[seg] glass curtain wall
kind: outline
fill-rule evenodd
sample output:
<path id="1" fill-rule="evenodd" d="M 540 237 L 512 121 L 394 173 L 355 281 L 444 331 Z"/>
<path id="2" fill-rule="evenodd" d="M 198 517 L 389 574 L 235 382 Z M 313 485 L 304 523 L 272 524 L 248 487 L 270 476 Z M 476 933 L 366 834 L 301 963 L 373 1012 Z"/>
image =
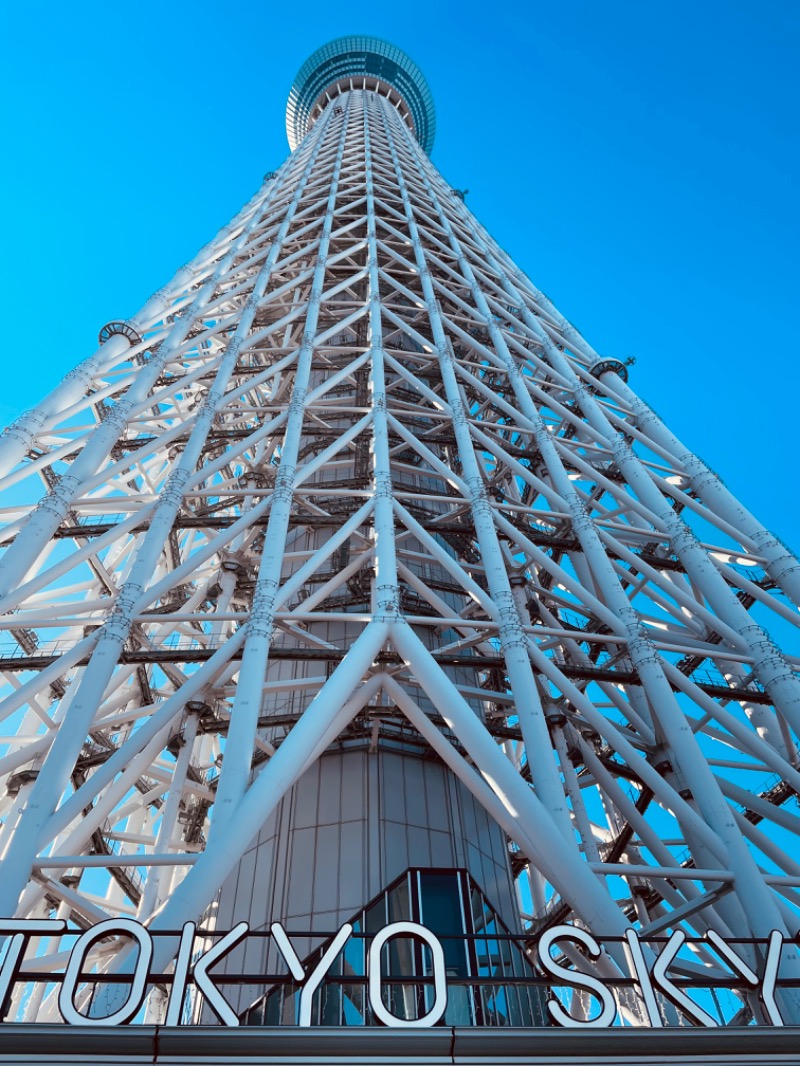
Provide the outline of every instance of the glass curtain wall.
<path id="1" fill-rule="evenodd" d="M 377 1024 L 368 1003 L 366 983 L 368 954 L 373 937 L 392 922 L 411 921 L 424 926 L 440 940 L 445 956 L 448 990 L 448 1006 L 441 1024 L 457 1026 L 541 1026 L 549 1024 L 544 988 L 533 983 L 542 977 L 525 954 L 523 937 L 510 931 L 465 869 L 409 869 L 351 919 L 354 932 L 316 992 L 311 1024 L 335 1026 Z M 413 1020 L 429 1012 L 435 1001 L 431 949 L 417 937 L 393 937 L 382 949 L 383 1003 L 398 1019 Z M 299 986 L 289 981 L 273 987 L 244 1013 L 242 1023 L 252 1025 L 282 1025 L 296 1023 L 299 1006 Z M 331 941 L 327 939 L 303 962 L 307 972 L 313 969 Z"/>

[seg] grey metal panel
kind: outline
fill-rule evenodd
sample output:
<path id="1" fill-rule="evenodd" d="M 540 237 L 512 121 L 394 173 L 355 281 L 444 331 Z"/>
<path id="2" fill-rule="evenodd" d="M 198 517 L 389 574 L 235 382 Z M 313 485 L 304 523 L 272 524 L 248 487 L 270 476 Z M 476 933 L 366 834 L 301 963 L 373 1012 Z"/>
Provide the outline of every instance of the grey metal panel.
<path id="1" fill-rule="evenodd" d="M 372 755 L 364 751 L 330 753 L 322 758 L 319 770 L 306 773 L 259 837 L 254 866 L 242 862 L 221 893 L 220 928 L 245 917 L 255 929 L 278 919 L 297 929 L 320 928 L 323 914 L 326 928 L 336 928 L 410 866 L 466 866 L 512 929 L 517 927 L 517 909 L 508 865 L 506 836 L 485 814 L 472 795 L 438 762 L 380 750 Z M 246 908 L 247 889 L 242 882 L 250 882 L 252 901 Z M 237 901 L 232 911 L 228 898 L 232 892 Z M 312 797 L 315 822 L 311 825 Z"/>
<path id="2" fill-rule="evenodd" d="M 495 1029 L 439 1027 L 401 1031 L 377 1028 L 253 1028 L 127 1026 L 109 1030 L 39 1025 L 5 1025 L 1 1060 L 6 1066 L 27 1063 L 99 1066 L 162 1064 L 202 1066 L 229 1066 L 238 1061 L 254 1066 L 310 1066 L 407 1064 L 411 1063 L 495 1066 L 512 1063 L 526 1066 L 699 1066 L 798 1066 L 798 1028 L 681 1028 L 656 1030 L 620 1028 L 575 1030 L 543 1029 Z"/>
<path id="3" fill-rule="evenodd" d="M 431 829 L 444 830 L 449 829 L 449 818 L 448 803 L 445 782 L 445 776 L 441 773 L 430 773 L 425 776 L 425 782 L 427 823 Z"/>
<path id="4" fill-rule="evenodd" d="M 332 825 L 337 824 L 341 821 L 343 812 L 343 804 L 342 799 L 344 770 L 342 756 L 335 754 L 328 758 L 324 758 L 318 763 L 319 775 L 319 798 L 317 818 L 317 825 Z"/>
<path id="5" fill-rule="evenodd" d="M 252 910 L 252 903 L 254 891 L 257 849 L 253 848 L 244 854 L 240 864 L 236 892 L 236 900 L 234 912 L 236 919 L 240 920 L 239 915 L 249 915 Z"/>
<path id="6" fill-rule="evenodd" d="M 442 779 L 444 783 L 447 796 L 447 818 L 446 827 L 449 831 L 450 824 L 461 824 L 460 805 L 460 797 L 467 793 L 454 776 L 449 774 L 443 774 Z M 461 867 L 467 865 L 466 839 L 461 835 L 454 833 L 452 838 L 454 855 L 454 865 Z"/>
<path id="7" fill-rule="evenodd" d="M 383 884 L 388 883 L 401 873 L 408 867 L 408 854 L 407 827 L 402 823 L 386 821 L 383 826 Z"/>
<path id="8" fill-rule="evenodd" d="M 481 852 L 471 842 L 467 842 L 467 867 L 483 888 L 486 879 Z"/>
<path id="9" fill-rule="evenodd" d="M 345 856 L 341 851 L 339 821 L 332 825 L 319 825 L 316 830 L 315 862 L 312 869 L 308 873 L 309 878 L 313 876 L 314 887 L 313 892 L 314 913 L 318 914 L 325 910 L 338 909 L 337 889 L 338 885 L 337 871 L 340 865 L 340 855 L 342 861 L 352 861 L 358 858 Z"/>
<path id="10" fill-rule="evenodd" d="M 352 821 L 341 824 L 341 851 L 342 859 L 338 865 L 339 904 L 342 910 L 350 913 L 355 912 L 362 904 L 367 897 L 365 862 L 365 825 L 363 821 L 357 822 Z"/>
<path id="11" fill-rule="evenodd" d="M 471 798 L 466 794 L 465 790 L 457 785 L 456 788 L 459 795 L 459 810 L 465 839 L 475 845 L 477 844 L 478 829 L 476 819 L 475 806 L 474 801 L 470 802 Z"/>
<path id="12" fill-rule="evenodd" d="M 371 815 L 367 823 L 368 843 L 367 864 L 367 885 L 371 886 L 380 880 L 382 865 L 381 855 L 382 851 L 380 835 L 380 820 L 383 816 L 384 804 L 383 794 L 380 785 L 381 778 L 379 758 L 367 759 L 366 767 L 368 804 Z"/>
<path id="13" fill-rule="evenodd" d="M 406 819 L 406 812 L 404 800 L 404 790 L 405 784 L 401 757 L 389 754 L 381 758 L 383 803 L 384 807 L 383 815 L 386 819 L 404 823 Z"/>
<path id="14" fill-rule="evenodd" d="M 300 829 L 292 833 L 292 860 L 288 875 L 289 893 L 287 903 L 287 918 L 305 916 L 311 913 L 312 895 L 312 879 L 316 834 L 316 829 Z"/>
<path id="15" fill-rule="evenodd" d="M 452 833 L 431 830 L 429 834 L 431 844 L 432 866 L 454 867 L 463 864 L 455 854 L 454 839 Z"/>
<path id="16" fill-rule="evenodd" d="M 277 821 L 280 811 L 284 804 L 281 803 L 278 809 L 263 826 L 257 837 L 257 844 L 261 845 L 269 841 L 273 840 L 277 832 Z"/>
<path id="17" fill-rule="evenodd" d="M 213 910 L 217 927 L 227 929 L 234 924 L 233 916 L 236 898 L 236 889 L 241 863 L 234 869 L 223 885 Z"/>
<path id="18" fill-rule="evenodd" d="M 408 861 L 406 866 L 432 866 L 434 862 L 431 854 L 430 839 L 427 829 L 414 825 L 408 825 L 407 830 L 408 851 L 407 855 Z"/>
<path id="19" fill-rule="evenodd" d="M 271 898 L 274 891 L 274 858 L 275 850 L 273 838 L 260 845 L 257 851 L 256 862 L 254 874 L 254 887 L 253 898 L 256 900 L 264 897 Z M 256 929 L 266 922 L 258 922 L 257 917 L 253 924 Z M 258 908 L 254 906 L 251 911 L 251 915 L 258 916 Z"/>
<path id="20" fill-rule="evenodd" d="M 366 816 L 365 783 L 365 764 L 367 757 L 362 753 L 355 752 L 347 757 L 347 767 L 345 771 L 344 757 L 338 757 L 340 763 L 342 776 L 341 781 L 341 815 L 342 821 L 362 819 Z"/>
<path id="21" fill-rule="evenodd" d="M 319 776 L 320 772 L 319 764 L 314 764 L 303 777 L 303 788 L 295 790 L 293 795 L 294 811 L 294 824 L 298 827 L 311 827 L 316 825 L 318 821 Z"/>
<path id="22" fill-rule="evenodd" d="M 404 793 L 406 805 L 406 817 L 408 824 L 427 828 L 429 824 L 429 816 L 425 785 L 426 779 L 432 775 L 426 771 L 429 764 L 413 759 L 404 759 Z"/>

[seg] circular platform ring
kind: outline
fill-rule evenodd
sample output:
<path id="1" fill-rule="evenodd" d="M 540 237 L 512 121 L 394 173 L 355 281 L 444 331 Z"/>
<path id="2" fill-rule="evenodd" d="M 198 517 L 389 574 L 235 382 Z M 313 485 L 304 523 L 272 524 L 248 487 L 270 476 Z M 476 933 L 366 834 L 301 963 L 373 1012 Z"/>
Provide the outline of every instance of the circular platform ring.
<path id="1" fill-rule="evenodd" d="M 293 83 L 287 105 L 286 122 L 287 136 L 292 151 L 298 146 L 309 129 L 315 104 L 326 89 L 349 79 L 364 78 L 395 90 L 406 106 L 418 141 L 428 154 L 433 146 L 436 122 L 433 100 L 426 81 L 416 64 L 399 48 L 378 38 L 364 35 L 353 35 L 335 39 L 314 52 L 301 67 Z"/>
<path id="2" fill-rule="evenodd" d="M 114 335 L 120 335 L 126 337 L 132 347 L 141 343 L 142 339 L 135 329 L 126 322 L 122 321 L 110 321 L 100 331 L 98 337 L 98 343 L 102 345 Z"/>
<path id="3" fill-rule="evenodd" d="M 623 382 L 627 383 L 628 379 L 628 373 L 627 366 L 620 359 L 613 358 L 604 358 L 599 361 L 590 368 L 590 373 L 599 379 L 603 373 L 610 372 L 616 373 L 620 377 Z"/>

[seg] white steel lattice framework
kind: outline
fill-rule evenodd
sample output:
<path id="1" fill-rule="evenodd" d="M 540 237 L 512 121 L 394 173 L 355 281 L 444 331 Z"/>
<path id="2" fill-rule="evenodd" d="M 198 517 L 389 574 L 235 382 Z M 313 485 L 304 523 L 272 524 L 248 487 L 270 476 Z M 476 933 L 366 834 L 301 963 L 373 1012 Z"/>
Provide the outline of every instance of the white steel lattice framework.
<path id="1" fill-rule="evenodd" d="M 2 435 L 0 603 L 4 783 L 0 915 L 71 917 L 81 925 L 124 913 L 164 929 L 198 918 L 286 790 L 336 738 L 370 730 L 416 734 L 465 783 L 509 837 L 528 928 L 558 915 L 606 935 L 679 929 L 741 937 L 797 932 L 800 901 L 797 735 L 800 731 L 798 659 L 779 650 L 764 627 L 797 634 L 800 565 L 636 395 L 619 360 L 600 357 L 495 243 L 433 166 L 414 133 L 420 117 L 388 81 L 341 79 L 302 113 L 297 148 L 238 215 L 131 320 L 106 326 L 99 349 Z M 56 940 L 39 944 L 37 966 L 59 958 Z M 269 719 L 277 698 L 291 692 L 293 712 Z M 786 948 L 781 972 L 797 975 L 794 948 Z M 712 969 L 719 961 L 697 948 L 696 963 Z"/>

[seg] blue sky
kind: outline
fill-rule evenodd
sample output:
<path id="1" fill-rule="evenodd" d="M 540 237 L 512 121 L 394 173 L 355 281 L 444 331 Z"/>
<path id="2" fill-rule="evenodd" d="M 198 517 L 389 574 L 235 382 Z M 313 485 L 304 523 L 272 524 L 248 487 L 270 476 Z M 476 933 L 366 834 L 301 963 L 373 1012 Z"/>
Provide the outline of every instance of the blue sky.
<path id="1" fill-rule="evenodd" d="M 452 185 L 471 189 L 466 202 L 518 263 L 603 354 L 637 357 L 630 382 L 770 527 L 799 549 L 800 482 L 789 457 L 795 446 L 798 388 L 797 300 L 798 64 L 800 5 L 791 0 L 552 1 L 495 5 L 451 2 L 273 4 L 248 0 L 57 4 L 51 1 L 14 5 L 5 15 L 3 141 L 9 156 L 2 170 L 4 391 L 0 397 L 0 421 L 30 405 L 94 347 L 98 329 L 108 320 L 130 315 L 237 210 L 288 153 L 282 116 L 290 84 L 301 63 L 319 44 L 347 32 L 383 35 L 407 51 L 427 75 L 437 107 L 439 128 L 432 158 Z"/>

